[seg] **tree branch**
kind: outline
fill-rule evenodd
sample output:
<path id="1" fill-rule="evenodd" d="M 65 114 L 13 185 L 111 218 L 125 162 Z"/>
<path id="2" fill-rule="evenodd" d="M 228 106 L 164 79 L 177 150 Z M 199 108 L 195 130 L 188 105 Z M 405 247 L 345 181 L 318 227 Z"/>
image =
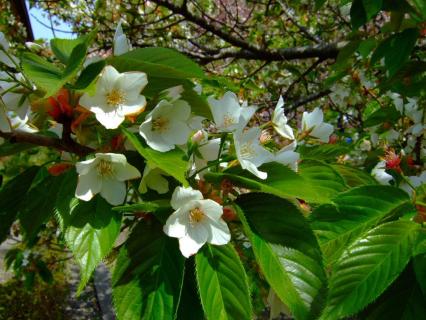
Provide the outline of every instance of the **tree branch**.
<path id="1" fill-rule="evenodd" d="M 19 131 L 13 131 L 8 133 L 0 131 L 0 136 L 8 140 L 12 143 L 26 143 L 33 144 L 38 146 L 42 146 L 54 148 L 63 151 L 65 151 L 76 154 L 80 156 L 84 156 L 95 151 L 95 150 L 89 147 L 79 144 L 72 140 L 64 141 L 66 140 L 46 136 L 38 134 L 30 133 Z"/>
<path id="2" fill-rule="evenodd" d="M 327 89 L 307 96 L 291 103 L 291 106 L 289 110 L 295 109 L 303 105 L 321 98 L 331 93 L 331 90 Z"/>
<path id="3" fill-rule="evenodd" d="M 251 60 L 278 61 L 311 58 L 318 58 L 323 59 L 336 58 L 339 51 L 343 45 L 337 43 L 319 44 L 312 46 L 308 46 L 289 48 L 276 49 L 266 48 L 259 48 L 241 39 L 236 37 L 208 21 L 189 12 L 186 5 L 180 6 L 176 5 L 165 0 L 153 0 L 152 2 L 167 8 L 174 13 L 182 15 L 186 20 L 193 23 L 219 37 L 229 43 L 242 50 L 227 51 L 211 57 L 207 56 L 203 58 L 200 58 L 201 62 L 208 63 L 213 61 L 232 57 Z"/>

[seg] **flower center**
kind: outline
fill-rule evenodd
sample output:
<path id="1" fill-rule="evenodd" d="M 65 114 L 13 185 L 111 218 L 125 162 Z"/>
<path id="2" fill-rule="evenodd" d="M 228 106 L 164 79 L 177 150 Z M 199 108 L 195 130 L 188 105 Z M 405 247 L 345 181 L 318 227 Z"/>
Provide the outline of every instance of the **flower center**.
<path id="1" fill-rule="evenodd" d="M 108 105 L 115 107 L 116 107 L 123 104 L 125 101 L 125 95 L 123 91 L 118 89 L 113 89 L 113 90 L 109 92 L 106 96 L 106 100 Z"/>
<path id="2" fill-rule="evenodd" d="M 160 117 L 157 118 L 152 120 L 152 131 L 163 132 L 164 132 L 167 130 L 168 130 L 169 123 L 169 119 L 160 116 Z"/>
<path id="3" fill-rule="evenodd" d="M 199 208 L 198 207 L 193 209 L 192 209 L 189 214 L 189 217 L 190 221 L 192 224 L 201 222 L 205 217 L 205 215 L 203 211 Z"/>
<path id="4" fill-rule="evenodd" d="M 240 149 L 240 153 L 242 158 L 253 158 L 256 154 L 256 153 L 253 146 L 252 142 L 247 142 L 243 144 L 242 144 Z"/>
<path id="5" fill-rule="evenodd" d="M 109 161 L 104 160 L 100 160 L 96 167 L 97 173 L 101 176 L 107 177 L 112 175 L 113 173 L 113 167 L 111 162 Z"/>
<path id="6" fill-rule="evenodd" d="M 228 112 L 224 117 L 223 126 L 226 128 L 236 123 L 236 121 L 235 117 L 231 116 Z"/>

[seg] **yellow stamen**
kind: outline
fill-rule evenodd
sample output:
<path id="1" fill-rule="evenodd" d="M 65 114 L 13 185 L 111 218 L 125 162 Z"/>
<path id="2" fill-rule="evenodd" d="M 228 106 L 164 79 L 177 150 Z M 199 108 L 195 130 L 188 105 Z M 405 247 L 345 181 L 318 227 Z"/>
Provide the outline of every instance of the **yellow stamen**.
<path id="1" fill-rule="evenodd" d="M 152 131 L 154 131 L 163 132 L 167 130 L 169 125 L 169 119 L 160 116 L 152 121 Z"/>
<path id="2" fill-rule="evenodd" d="M 100 160 L 96 167 L 97 173 L 101 176 L 108 177 L 106 176 L 111 176 L 113 173 L 113 167 L 111 162 L 106 160 L 102 160 L 104 159 Z"/>
<path id="3" fill-rule="evenodd" d="M 125 95 L 123 91 L 118 89 L 113 89 L 113 90 L 109 92 L 106 96 L 106 99 L 109 106 L 118 107 L 116 106 L 122 105 L 125 101 Z"/>
<path id="4" fill-rule="evenodd" d="M 233 117 L 229 115 L 229 112 L 228 114 L 224 116 L 224 120 L 223 124 L 225 128 L 226 128 L 236 123 L 236 119 Z"/>
<path id="5" fill-rule="evenodd" d="M 203 211 L 199 208 L 198 207 L 193 209 L 192 209 L 189 214 L 190 222 L 193 223 L 198 223 L 202 221 L 205 217 L 205 215 Z"/>
<path id="6" fill-rule="evenodd" d="M 253 146 L 251 142 L 247 142 L 247 143 L 242 144 L 240 149 L 240 153 L 243 159 L 244 158 L 251 158 L 255 156 L 256 154 L 256 153 Z"/>

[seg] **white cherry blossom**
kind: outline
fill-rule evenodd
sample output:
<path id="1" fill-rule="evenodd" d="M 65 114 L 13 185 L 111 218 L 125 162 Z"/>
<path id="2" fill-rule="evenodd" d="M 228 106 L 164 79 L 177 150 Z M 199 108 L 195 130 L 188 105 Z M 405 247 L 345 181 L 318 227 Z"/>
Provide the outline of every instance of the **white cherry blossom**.
<path id="1" fill-rule="evenodd" d="M 221 205 L 214 201 L 209 199 L 204 199 L 200 191 L 189 188 L 177 187 L 173 193 L 171 201 L 171 207 L 176 210 L 169 216 L 163 229 L 168 236 L 178 238 L 179 240 L 179 246 L 183 256 L 188 257 L 197 253 L 198 251 L 206 242 L 215 245 L 225 245 L 231 240 L 230 232 L 226 222 L 222 219 L 223 209 Z"/>
<path id="2" fill-rule="evenodd" d="M 96 91 L 95 95 L 91 96 L 86 93 L 82 96 L 79 103 L 82 106 L 95 114 L 97 120 L 107 129 L 115 129 L 124 121 L 125 116 L 138 114 L 144 110 L 146 104 L 146 100 L 144 96 L 139 94 L 148 82 L 145 72 L 129 72 L 119 73 L 113 66 L 106 66 L 102 72 L 100 77 L 97 82 Z"/>
<path id="3" fill-rule="evenodd" d="M 284 113 L 284 101 L 281 95 L 273 113 L 272 118 L 272 124 L 276 132 L 283 137 L 292 140 L 294 140 L 294 135 L 293 130 L 287 123 L 287 118 Z"/>
<path id="4" fill-rule="evenodd" d="M 79 176 L 77 187 L 75 192 L 75 196 L 80 199 L 86 201 L 90 201 L 98 192 L 108 202 L 113 205 L 118 205 L 122 204 L 126 196 L 126 180 L 134 179 L 140 177 L 140 172 L 133 166 L 127 163 L 126 157 L 122 154 L 110 153 L 96 153 L 95 158 L 76 163 L 76 169 Z"/>
<path id="5" fill-rule="evenodd" d="M 199 142 L 198 150 L 199 154 L 194 153 L 194 167 L 197 172 L 198 170 L 198 177 L 202 178 L 207 169 L 200 171 L 202 169 L 206 167 L 209 161 L 213 161 L 217 159 L 219 153 L 221 138 L 215 138 L 217 139 L 206 140 Z"/>
<path id="6" fill-rule="evenodd" d="M 304 112 L 302 118 L 302 130 L 305 132 L 309 132 L 309 135 L 318 139 L 323 142 L 329 142 L 329 137 L 333 131 L 333 125 L 323 122 L 323 114 L 322 110 L 317 107 L 311 112 Z"/>
<path id="7" fill-rule="evenodd" d="M 12 78 L 5 72 L 0 72 L 0 93 L 1 99 L 4 104 L 8 110 L 13 111 L 22 119 L 24 119 L 29 110 L 30 104 L 28 98 L 21 93 L 21 92 L 24 88 Z M 18 81 L 24 80 L 22 75 L 23 74 L 19 73 L 14 75 Z"/>
<path id="8" fill-rule="evenodd" d="M 267 179 L 267 173 L 262 171 L 258 170 L 258 167 L 265 163 L 269 162 L 273 160 L 273 156 L 270 152 L 263 148 L 259 141 L 261 133 L 261 129 L 256 127 L 252 127 L 246 131 L 239 130 L 234 133 L 234 141 L 237 157 L 239 161 L 242 168 L 248 170 L 253 174 L 261 179 Z"/>
<path id="9" fill-rule="evenodd" d="M 256 107 L 251 106 L 247 106 L 247 103 L 245 101 L 241 106 L 236 95 L 232 92 L 226 92 L 223 97 L 219 101 L 209 96 L 208 101 L 213 117 L 215 123 L 218 130 L 224 132 L 232 132 L 238 129 L 243 129 L 247 124 L 250 119 L 256 110 Z"/>
<path id="10" fill-rule="evenodd" d="M 190 107 L 186 101 L 180 100 L 175 101 L 172 103 L 166 100 L 161 100 L 153 110 L 147 115 L 145 120 L 140 127 L 139 132 L 149 146 L 155 150 L 162 152 L 166 152 L 175 148 L 175 145 L 181 145 L 186 143 L 191 131 L 191 129 L 188 124 L 191 115 L 191 111 Z"/>

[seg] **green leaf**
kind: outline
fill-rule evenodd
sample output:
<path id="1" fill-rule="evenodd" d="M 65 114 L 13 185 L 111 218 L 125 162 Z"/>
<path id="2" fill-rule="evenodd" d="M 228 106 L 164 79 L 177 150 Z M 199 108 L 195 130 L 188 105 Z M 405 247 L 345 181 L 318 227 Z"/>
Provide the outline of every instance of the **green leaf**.
<path id="1" fill-rule="evenodd" d="M 352 3 L 350 11 L 351 23 L 353 29 L 357 29 L 363 25 L 367 22 L 367 14 L 363 5 L 363 0 L 354 0 Z"/>
<path id="2" fill-rule="evenodd" d="M 299 173 L 296 173 L 286 166 L 276 163 L 270 163 L 262 166 L 261 170 L 268 172 L 268 178 L 264 180 L 259 179 L 246 171 L 238 170 L 235 174 L 233 170 L 232 173 L 207 173 L 203 176 L 208 181 L 220 184 L 224 179 L 230 180 L 236 185 L 286 198 L 291 197 L 296 197 L 309 202 L 318 203 L 326 203 L 330 202 L 332 198 L 340 192 L 346 189 L 343 179 L 340 176 L 332 167 L 318 161 L 307 160 L 302 162 L 299 168 Z"/>
<path id="3" fill-rule="evenodd" d="M 350 187 L 356 187 L 364 185 L 377 185 L 377 181 L 369 174 L 359 169 L 345 165 L 338 164 L 334 164 L 330 166 L 332 166 L 340 175 L 344 180 L 346 184 Z"/>
<path id="4" fill-rule="evenodd" d="M 39 167 L 31 167 L 26 170 L 15 177 L 4 185 L 0 190 L 0 244 L 4 241 L 9 233 L 11 226 L 15 220 L 18 212 L 17 207 L 25 197 L 26 194 L 31 185 L 34 178 L 39 170 Z"/>
<path id="5" fill-rule="evenodd" d="M 412 0 L 412 1 L 417 9 L 420 13 L 424 20 L 425 19 L 426 21 L 426 2 L 423 0 Z"/>
<path id="6" fill-rule="evenodd" d="M 96 62 L 89 65 L 82 71 L 75 84 L 75 85 L 71 87 L 76 90 L 83 90 L 90 86 L 92 83 L 102 71 L 106 64 L 107 63 L 103 60 Z"/>
<path id="7" fill-rule="evenodd" d="M 19 218 L 21 226 L 24 232 L 25 238 L 30 244 L 35 239 L 42 225 L 48 221 L 48 219 L 52 217 L 54 212 L 54 207 L 57 193 L 56 192 L 62 183 L 63 179 L 63 175 L 55 177 L 48 174 L 43 180 L 36 185 L 32 187 L 25 197 L 19 204 Z"/>
<path id="8" fill-rule="evenodd" d="M 326 307 L 321 319 L 335 319 L 351 315 L 361 310 L 368 304 L 375 300 L 396 278 L 404 269 L 411 257 L 413 248 L 420 226 L 415 223 L 407 221 L 393 221 L 379 226 L 371 230 L 363 237 L 357 240 L 346 249 L 337 263 L 329 281 L 329 293 Z"/>
<path id="9" fill-rule="evenodd" d="M 182 99 L 186 101 L 190 104 L 192 113 L 196 114 L 196 115 L 204 117 L 208 119 L 213 119 L 210 108 L 208 104 L 206 99 L 193 90 L 193 86 L 191 85 L 184 85 L 184 91 L 182 94 Z"/>
<path id="10" fill-rule="evenodd" d="M 76 205 L 80 202 L 75 196 L 75 192 L 77 185 L 78 176 L 74 168 L 72 168 L 65 173 L 63 182 L 57 191 L 57 195 L 54 212 L 57 219 L 60 225 L 62 232 L 64 232 L 66 227 L 70 225 L 71 217 L 71 213 Z"/>
<path id="11" fill-rule="evenodd" d="M 346 69 L 352 65 L 352 61 L 350 59 L 354 53 L 355 53 L 358 48 L 361 41 L 359 40 L 354 40 L 352 41 L 351 41 L 340 50 L 336 59 L 336 61 L 333 67 L 336 71 L 340 71 Z"/>
<path id="12" fill-rule="evenodd" d="M 333 160 L 335 161 L 337 157 L 346 154 L 350 152 L 350 149 L 346 146 L 338 144 L 325 144 L 321 145 L 313 146 L 309 147 L 305 145 L 300 146 L 297 151 L 301 154 L 301 158 L 304 159 L 329 160 Z"/>
<path id="13" fill-rule="evenodd" d="M 81 201 L 73 207 L 70 213 L 70 219 L 65 227 L 64 235 L 67 245 L 72 252 L 80 267 L 80 271 L 81 281 L 78 290 L 80 293 L 90 278 L 93 271 L 101 261 L 111 250 L 120 232 L 121 220 L 121 215 L 113 211 L 110 205 L 101 197 L 98 195 L 89 202 Z"/>
<path id="14" fill-rule="evenodd" d="M 257 261 L 266 279 L 278 296 L 289 308 L 296 319 L 314 319 L 319 315 L 325 295 L 326 277 L 323 269 L 321 255 L 317 241 L 309 225 L 301 213 L 294 204 L 286 200 L 270 195 L 257 193 L 244 195 L 237 199 L 237 213 L 243 225 L 244 231 L 250 241 Z"/>
<path id="15" fill-rule="evenodd" d="M 146 146 L 138 137 L 128 130 L 122 126 L 122 131 L 124 134 L 130 141 L 143 158 L 152 163 L 173 177 L 180 182 L 185 186 L 189 185 L 188 184 L 185 175 L 188 165 L 187 161 L 183 160 L 184 154 L 182 151 L 176 148 L 168 152 L 160 152 L 152 149 Z"/>
<path id="16" fill-rule="evenodd" d="M 368 118 L 364 123 L 365 128 L 366 127 L 371 127 L 379 124 L 383 124 L 385 122 L 393 123 L 397 121 L 401 116 L 401 114 L 396 109 L 394 106 L 389 106 L 387 107 L 381 108 L 371 114 Z"/>
<path id="17" fill-rule="evenodd" d="M 247 276 L 237 253 L 231 244 L 221 246 L 205 245 L 195 257 L 196 263 L 196 272 L 199 290 L 203 308 L 205 312 L 207 319 L 223 320 L 242 319 L 252 319 L 253 317 L 249 291 L 247 280 Z"/>
<path id="18" fill-rule="evenodd" d="M 204 311 L 203 311 L 198 291 L 195 274 L 195 268 L 194 257 L 193 256 L 185 260 L 185 266 L 184 279 L 179 302 L 179 306 L 176 318 L 178 320 L 197 320 L 204 319 Z"/>
<path id="19" fill-rule="evenodd" d="M 372 18 L 378 14 L 381 9 L 382 5 L 382 0 L 362 0 L 363 6 L 367 16 L 367 21 L 368 21 Z"/>
<path id="20" fill-rule="evenodd" d="M 176 315 L 182 286 L 184 271 L 184 259 L 179 250 L 177 241 L 165 235 L 161 224 L 154 220 L 149 224 L 141 221 L 134 229 L 132 233 L 120 251 L 113 274 L 113 297 L 117 320 L 143 320 L 156 319 L 161 320 L 174 319 Z"/>
<path id="21" fill-rule="evenodd" d="M 63 72 L 62 78 L 63 84 L 66 82 L 71 80 L 76 76 L 78 72 L 81 68 L 85 60 L 87 51 L 87 45 L 83 43 L 79 44 L 72 50 L 69 63 L 67 64 L 65 69 Z"/>
<path id="22" fill-rule="evenodd" d="M 50 40 L 51 48 L 57 59 L 61 61 L 62 63 L 66 65 L 72 62 L 72 51 L 79 45 L 84 43 L 88 47 L 96 35 L 95 31 L 93 31 L 87 35 L 83 36 L 76 39 L 67 39 L 55 38 Z"/>
<path id="23" fill-rule="evenodd" d="M 390 76 L 393 76 L 403 65 L 407 61 L 416 42 L 419 35 L 418 29 L 414 28 L 410 28 L 398 33 L 393 35 L 381 42 L 373 54 L 371 60 L 371 64 L 375 63 L 384 57 L 385 61 L 385 65 L 388 71 Z"/>
<path id="24" fill-rule="evenodd" d="M 63 85 L 62 74 L 62 70 L 56 67 L 55 65 L 36 55 L 35 54 L 26 52 L 22 55 L 21 60 L 21 64 L 24 72 L 27 77 L 36 84 L 37 88 L 45 91 L 47 96 L 51 96 L 55 94 Z"/>
<path id="25" fill-rule="evenodd" d="M 324 257 L 327 263 L 331 263 L 337 259 L 342 253 L 345 248 L 364 232 L 377 224 L 384 219 L 391 217 L 395 217 L 413 210 L 409 197 L 403 190 L 394 187 L 374 185 L 375 186 L 364 186 L 352 189 L 339 195 L 333 199 L 333 204 L 320 206 L 312 212 L 310 219 L 312 228 L 316 234 L 320 242 Z"/>
<path id="26" fill-rule="evenodd" d="M 148 82 L 151 76 L 165 78 L 176 78 L 180 79 L 195 78 L 205 78 L 204 73 L 198 65 L 190 59 L 178 52 L 172 49 L 156 47 L 151 48 L 140 48 L 115 57 L 111 60 L 111 64 L 121 72 L 128 71 L 144 71 L 148 76 Z"/>
<path id="27" fill-rule="evenodd" d="M 425 319 L 426 317 L 426 301 L 414 276 L 412 264 L 409 264 L 404 271 L 398 278 L 380 297 L 361 314 L 361 319 L 371 320 L 394 319 L 402 320 Z"/>
<path id="28" fill-rule="evenodd" d="M 416 278 L 418 284 L 425 298 L 426 296 L 426 253 L 425 253 L 417 255 L 413 259 L 413 265 Z"/>

